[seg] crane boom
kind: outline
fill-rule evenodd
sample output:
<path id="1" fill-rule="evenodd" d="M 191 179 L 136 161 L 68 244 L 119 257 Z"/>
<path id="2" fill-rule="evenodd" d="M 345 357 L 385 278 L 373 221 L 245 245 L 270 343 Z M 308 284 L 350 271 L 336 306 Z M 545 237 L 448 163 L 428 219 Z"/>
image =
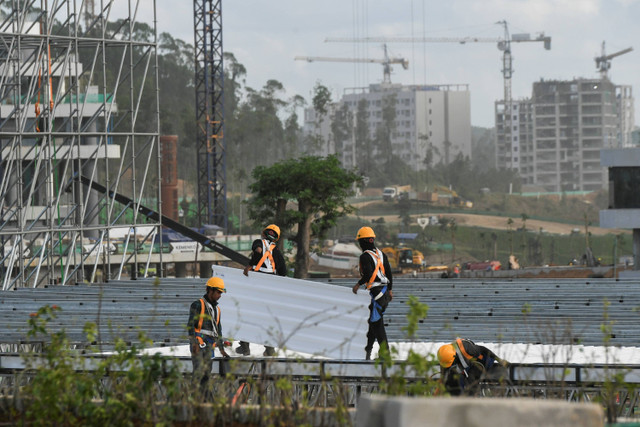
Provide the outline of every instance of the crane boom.
<path id="1" fill-rule="evenodd" d="M 351 58 L 329 57 L 303 56 L 296 56 L 293 60 L 303 60 L 309 62 L 321 61 L 326 62 L 339 62 L 362 63 L 378 63 L 383 65 L 384 79 L 384 83 L 390 83 L 391 64 L 401 64 L 404 70 L 408 69 L 408 60 L 401 58 L 389 58 L 387 51 L 386 44 L 384 46 L 385 59 L 359 58 Z"/>
<path id="2" fill-rule="evenodd" d="M 475 37 L 470 36 L 466 37 L 366 37 L 362 38 L 344 37 L 331 37 L 325 38 L 325 42 L 371 43 L 438 43 L 457 43 L 461 44 L 472 43 L 504 43 L 506 39 L 497 37 Z M 551 37 L 545 35 L 541 33 L 532 38 L 530 34 L 526 33 L 520 34 L 513 34 L 510 41 L 515 42 L 544 42 L 545 49 L 549 50 L 551 46 Z"/>
<path id="3" fill-rule="evenodd" d="M 611 54 L 607 55 L 605 52 L 605 43 L 603 40 L 602 45 L 602 52 L 601 56 L 595 57 L 596 67 L 600 73 L 602 79 L 608 78 L 608 71 L 611 67 L 611 59 L 630 52 L 634 49 L 631 47 L 627 48 Z"/>

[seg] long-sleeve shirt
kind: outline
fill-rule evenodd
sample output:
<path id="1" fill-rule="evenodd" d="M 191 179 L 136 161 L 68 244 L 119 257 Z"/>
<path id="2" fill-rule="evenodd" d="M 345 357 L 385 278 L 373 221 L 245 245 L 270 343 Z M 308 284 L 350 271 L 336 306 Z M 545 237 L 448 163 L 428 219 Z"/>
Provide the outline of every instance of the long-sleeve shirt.
<path id="1" fill-rule="evenodd" d="M 201 329 L 204 330 L 217 331 L 217 336 L 214 341 L 221 347 L 222 337 L 222 330 L 221 315 L 216 325 L 215 320 L 216 313 L 219 309 L 217 301 L 210 301 L 205 293 L 203 299 L 213 306 L 213 316 L 210 316 L 206 308 L 204 310 L 205 318 L 204 316 Z M 190 307 L 188 323 L 188 334 L 190 339 L 195 339 L 195 329 L 198 322 L 199 322 L 202 311 L 202 304 L 199 298 L 193 302 Z"/>

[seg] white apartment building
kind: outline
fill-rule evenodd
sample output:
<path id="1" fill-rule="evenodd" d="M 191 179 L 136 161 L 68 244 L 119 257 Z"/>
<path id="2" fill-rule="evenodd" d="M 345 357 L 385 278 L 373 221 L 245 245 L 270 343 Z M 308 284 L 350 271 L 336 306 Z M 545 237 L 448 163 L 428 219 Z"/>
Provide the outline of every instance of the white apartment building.
<path id="1" fill-rule="evenodd" d="M 409 86 L 383 83 L 346 91 L 340 100 L 332 105 L 326 115 L 320 117 L 314 109 L 310 108 L 305 111 L 304 133 L 315 137 L 316 145 L 312 150 L 314 154 L 324 156 L 336 153 L 346 167 L 353 167 L 358 154 L 354 142 L 354 119 L 361 101 L 366 102 L 366 114 L 369 139 L 375 138 L 376 130 L 384 124 L 384 108 L 387 103 L 393 101 L 395 106 L 395 116 L 390 144 L 394 154 L 398 156 L 414 170 L 422 170 L 426 168 L 425 158 L 429 149 L 433 152 L 433 164 L 441 162 L 450 163 L 459 153 L 470 158 L 471 152 L 470 93 L 467 84 Z M 335 135 L 331 125 L 333 116 L 344 110 L 348 111 L 348 128 L 339 135 Z M 386 154 L 376 152 L 373 156 Z"/>
<path id="2" fill-rule="evenodd" d="M 590 191 L 604 189 L 607 184 L 607 170 L 600 165 L 600 150 L 604 148 L 619 148 L 631 146 L 631 131 L 633 127 L 633 101 L 631 87 L 615 85 L 608 80 L 579 78 L 569 81 L 541 81 L 533 83 L 533 90 L 531 99 L 513 101 L 511 111 L 503 101 L 496 102 L 496 167 L 518 170 L 524 184 L 541 187 L 550 192 L 571 191 Z"/>

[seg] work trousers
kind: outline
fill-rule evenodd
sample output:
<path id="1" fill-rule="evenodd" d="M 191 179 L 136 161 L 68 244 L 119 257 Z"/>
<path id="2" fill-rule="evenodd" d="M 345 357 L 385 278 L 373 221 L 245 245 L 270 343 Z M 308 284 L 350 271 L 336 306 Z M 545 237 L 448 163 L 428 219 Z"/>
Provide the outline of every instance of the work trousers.
<path id="1" fill-rule="evenodd" d="M 369 308 L 370 313 L 368 321 L 367 344 L 365 348 L 367 355 L 370 355 L 375 341 L 377 340 L 381 348 L 385 346 L 388 350 L 387 338 L 384 324 L 383 315 L 390 300 L 389 294 L 386 286 L 380 288 L 375 288 L 370 291 L 371 301 Z M 378 295 L 382 293 L 382 297 Z"/>
<path id="2" fill-rule="evenodd" d="M 388 349 L 387 337 L 383 318 L 381 318 L 373 323 L 370 319 L 368 322 L 367 343 L 365 349 L 366 353 L 370 354 L 372 350 L 374 342 L 377 340 L 380 348 L 384 347 Z"/>
<path id="3" fill-rule="evenodd" d="M 212 369 L 214 353 L 212 344 L 207 342 L 205 348 L 195 347 L 196 351 L 194 353 L 194 346 L 191 346 L 191 355 L 193 371 L 192 372 L 192 379 L 195 384 L 199 384 L 199 390 L 205 400 L 203 401 L 210 401 L 213 397 L 211 387 L 209 383 Z"/>

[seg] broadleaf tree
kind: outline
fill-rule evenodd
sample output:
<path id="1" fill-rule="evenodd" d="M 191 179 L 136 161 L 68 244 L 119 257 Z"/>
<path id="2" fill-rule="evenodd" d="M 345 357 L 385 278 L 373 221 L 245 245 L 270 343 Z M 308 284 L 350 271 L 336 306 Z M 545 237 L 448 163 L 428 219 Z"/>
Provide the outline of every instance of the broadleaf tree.
<path id="1" fill-rule="evenodd" d="M 253 195 L 248 202 L 250 218 L 259 223 L 261 227 L 273 222 L 279 226 L 284 235 L 296 244 L 295 267 L 294 277 L 303 278 L 308 276 L 310 243 L 313 237 L 323 238 L 328 230 L 335 225 L 338 219 L 355 211 L 355 208 L 347 203 L 346 198 L 353 193 L 354 184 L 360 183 L 362 177 L 355 172 L 343 169 L 338 159 L 334 156 L 325 157 L 307 156 L 296 159 L 283 160 L 268 167 L 258 166 L 252 172 L 253 182 L 249 187 Z"/>

